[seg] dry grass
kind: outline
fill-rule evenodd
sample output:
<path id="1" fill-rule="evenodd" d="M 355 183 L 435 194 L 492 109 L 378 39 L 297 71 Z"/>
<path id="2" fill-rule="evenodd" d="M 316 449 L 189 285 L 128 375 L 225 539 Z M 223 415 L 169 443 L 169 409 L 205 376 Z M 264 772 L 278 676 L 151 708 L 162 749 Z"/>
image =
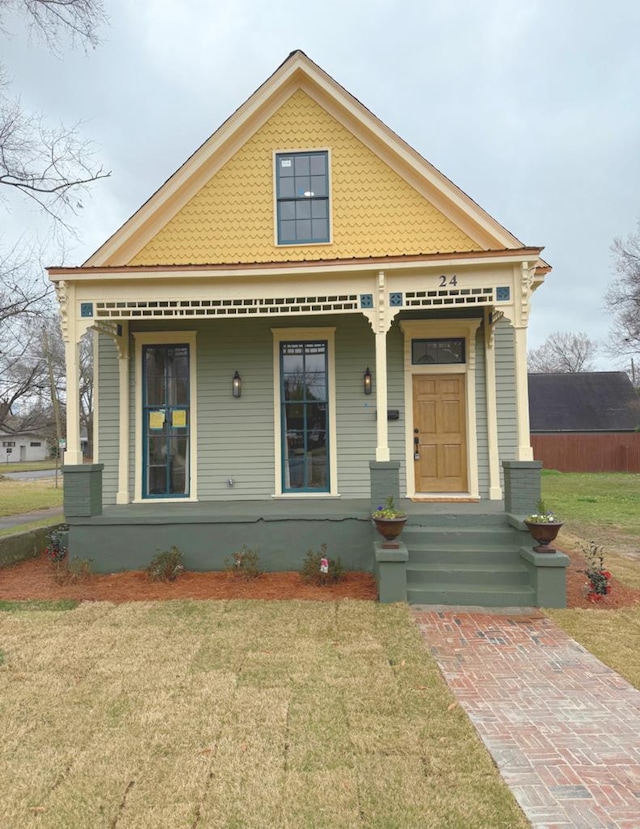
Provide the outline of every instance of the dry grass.
<path id="1" fill-rule="evenodd" d="M 0 767 L 0 794 L 4 825 L 13 827 L 79 828 L 250 827 L 422 829 L 524 827 L 528 825 L 460 707 L 456 705 L 420 639 L 406 607 L 353 601 L 333 602 L 180 602 L 126 604 L 86 603 L 69 612 L 0 612 L 0 648 L 5 660 L 0 669 Z"/>
<path id="2" fill-rule="evenodd" d="M 0 516 L 10 516 L 44 508 L 53 507 L 62 505 L 63 494 L 62 475 L 59 475 L 58 488 L 55 488 L 54 479 L 20 480 L 14 480 L 6 478 L 0 479 Z"/>
<path id="3" fill-rule="evenodd" d="M 58 515 L 47 518 L 41 519 L 24 524 L 16 525 L 6 528 L 0 530 L 0 537 L 8 535 L 13 535 L 19 533 L 50 526 L 52 527 L 60 524 L 62 520 L 62 516 Z"/>
<path id="4" fill-rule="evenodd" d="M 550 618 L 587 649 L 625 678 L 640 691 L 640 650 L 638 646 L 640 639 L 640 606 L 616 610 L 604 611 L 599 609 L 587 610 L 561 610 L 545 611 Z"/>

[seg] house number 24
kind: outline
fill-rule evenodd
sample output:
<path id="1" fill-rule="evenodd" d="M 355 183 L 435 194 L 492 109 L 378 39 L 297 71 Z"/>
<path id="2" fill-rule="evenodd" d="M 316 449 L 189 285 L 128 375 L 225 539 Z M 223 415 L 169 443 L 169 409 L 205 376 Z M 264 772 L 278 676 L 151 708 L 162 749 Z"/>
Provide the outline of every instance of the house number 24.
<path id="1" fill-rule="evenodd" d="M 457 286 L 457 279 L 456 275 L 449 277 L 445 275 L 441 275 L 439 278 L 439 287 L 443 288 L 449 286 Z"/>

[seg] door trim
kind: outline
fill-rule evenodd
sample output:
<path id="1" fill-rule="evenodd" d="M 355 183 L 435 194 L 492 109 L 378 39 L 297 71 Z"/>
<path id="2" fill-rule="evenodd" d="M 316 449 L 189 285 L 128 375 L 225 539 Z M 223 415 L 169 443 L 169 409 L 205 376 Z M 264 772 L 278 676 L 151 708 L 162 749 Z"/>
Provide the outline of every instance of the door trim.
<path id="1" fill-rule="evenodd" d="M 404 336 L 404 378 L 406 423 L 405 432 L 406 493 L 408 498 L 417 499 L 423 498 L 444 500 L 479 499 L 476 418 L 476 337 L 482 318 L 453 318 L 430 320 L 404 320 L 399 323 Z M 468 493 L 428 493 L 416 492 L 413 453 L 413 374 L 455 374 L 460 373 L 465 375 L 467 448 L 467 471 Z M 411 339 L 447 338 L 465 338 L 466 363 L 459 364 L 411 365 Z"/>

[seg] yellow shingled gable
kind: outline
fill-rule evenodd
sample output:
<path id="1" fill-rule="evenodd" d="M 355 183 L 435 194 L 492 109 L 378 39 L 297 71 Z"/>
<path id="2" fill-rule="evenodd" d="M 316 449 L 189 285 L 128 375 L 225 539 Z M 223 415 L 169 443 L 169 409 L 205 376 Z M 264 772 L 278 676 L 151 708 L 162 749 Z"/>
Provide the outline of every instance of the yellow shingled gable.
<path id="1" fill-rule="evenodd" d="M 131 265 L 203 264 L 314 260 L 342 258 L 480 250 L 479 246 L 387 165 L 338 121 L 303 91 L 298 89 L 204 186 L 130 261 Z M 330 149 L 331 182 L 332 242 L 324 245 L 278 246 L 274 244 L 274 189 L 273 152 L 315 149 Z"/>

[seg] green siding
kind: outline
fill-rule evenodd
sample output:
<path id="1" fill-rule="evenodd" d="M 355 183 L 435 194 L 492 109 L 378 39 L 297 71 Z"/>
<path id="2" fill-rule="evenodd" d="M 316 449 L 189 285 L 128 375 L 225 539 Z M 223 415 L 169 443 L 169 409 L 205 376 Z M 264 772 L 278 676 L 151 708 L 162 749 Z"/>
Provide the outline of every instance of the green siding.
<path id="1" fill-rule="evenodd" d="M 99 462 L 104 465 L 102 482 L 103 504 L 115 504 L 118 485 L 118 455 L 119 451 L 118 438 L 119 402 L 119 374 L 117 349 L 112 338 L 104 334 L 99 334 L 98 339 L 99 367 L 99 386 L 98 403 L 99 409 L 98 432 Z"/>
<path id="2" fill-rule="evenodd" d="M 476 334 L 476 368 L 475 385 L 477 457 L 478 471 L 478 484 L 480 497 L 488 497 L 489 491 L 488 446 L 488 428 L 486 398 L 485 338 L 484 333 L 484 327 L 480 326 Z"/>
<path id="3" fill-rule="evenodd" d="M 407 490 L 406 481 L 405 435 L 406 425 L 406 416 L 412 418 L 412 412 L 405 413 L 404 366 L 404 336 L 400 329 L 398 321 L 394 321 L 387 335 L 387 363 L 388 409 L 399 409 L 400 417 L 395 421 L 388 421 L 388 442 L 390 453 L 390 460 L 400 462 L 399 476 L 400 490 L 401 494 L 406 495 Z M 375 458 L 375 422 L 374 425 L 374 444 L 371 459 Z"/>
<path id="4" fill-rule="evenodd" d="M 335 371 L 337 432 L 330 437 L 336 443 L 338 459 L 338 492 L 345 497 L 367 497 L 370 486 L 368 462 L 375 459 L 376 433 L 376 384 L 374 335 L 366 318 L 358 315 L 200 321 L 131 326 L 131 330 L 196 330 L 196 360 L 198 407 L 198 500 L 251 500 L 272 498 L 275 482 L 274 400 L 273 341 L 272 328 L 335 327 Z M 114 504 L 118 487 L 118 358 L 115 346 L 109 336 L 98 336 L 100 390 L 99 399 L 99 460 L 104 464 L 103 495 L 105 504 Z M 516 440 L 513 329 L 505 320 L 496 327 L 496 375 L 500 460 L 515 458 Z M 400 492 L 406 494 L 405 421 L 404 390 L 403 335 L 396 320 L 387 337 L 388 407 L 400 411 L 400 420 L 388 422 L 390 458 L 400 464 Z M 479 486 L 482 497 L 488 495 L 488 453 L 483 330 L 478 330 L 476 346 L 476 398 Z M 135 422 L 134 340 L 131 336 L 130 415 L 132 427 Z M 241 399 L 231 395 L 231 379 L 237 369 L 243 380 Z M 373 373 L 373 395 L 363 395 L 363 374 L 368 365 Z M 135 469 L 133 436 L 129 447 L 130 469 L 130 492 L 133 496 Z M 234 487 L 228 486 L 228 478 L 234 479 Z"/>
<path id="5" fill-rule="evenodd" d="M 515 459 L 517 454 L 517 430 L 516 407 L 514 331 L 511 325 L 503 319 L 495 327 L 496 385 L 499 456 L 501 461 Z"/>

